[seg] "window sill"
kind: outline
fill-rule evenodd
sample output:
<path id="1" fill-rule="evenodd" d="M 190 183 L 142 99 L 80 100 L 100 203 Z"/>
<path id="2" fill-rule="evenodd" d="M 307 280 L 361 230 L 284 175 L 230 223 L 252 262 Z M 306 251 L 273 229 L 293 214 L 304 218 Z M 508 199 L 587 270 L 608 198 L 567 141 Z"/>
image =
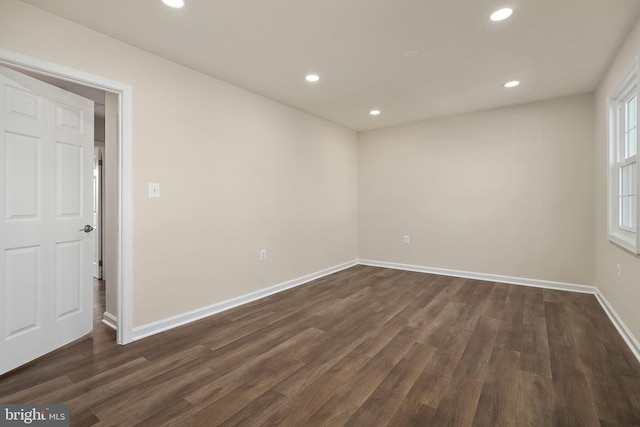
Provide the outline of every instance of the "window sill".
<path id="1" fill-rule="evenodd" d="M 631 233 L 624 233 L 626 234 L 621 233 L 609 233 L 608 237 L 609 241 L 634 254 L 635 255 L 639 254 L 638 249 L 636 242 L 636 235 Z"/>

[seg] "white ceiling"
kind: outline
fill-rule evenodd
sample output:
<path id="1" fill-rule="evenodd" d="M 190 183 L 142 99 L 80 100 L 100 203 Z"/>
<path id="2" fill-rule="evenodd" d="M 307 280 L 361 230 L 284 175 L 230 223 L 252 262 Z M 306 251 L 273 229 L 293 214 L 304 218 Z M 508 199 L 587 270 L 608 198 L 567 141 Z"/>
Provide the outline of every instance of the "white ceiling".
<path id="1" fill-rule="evenodd" d="M 430 118 L 582 93 L 593 91 L 620 45 L 640 17 L 640 0 L 221 0 L 187 0 L 184 9 L 170 9 L 157 0 L 22 0 L 28 3 L 163 57 L 304 111 L 356 130 L 366 130 Z M 513 7 L 514 15 L 506 21 L 494 23 L 487 19 L 491 12 L 505 6 Z M 318 73 L 322 80 L 312 85 L 303 79 L 307 73 Z M 523 83 L 515 89 L 504 89 L 501 84 L 516 79 Z M 404 60 L 403 52 L 417 50 L 418 56 Z M 382 110 L 381 116 L 372 117 L 368 113 L 373 107 Z"/>

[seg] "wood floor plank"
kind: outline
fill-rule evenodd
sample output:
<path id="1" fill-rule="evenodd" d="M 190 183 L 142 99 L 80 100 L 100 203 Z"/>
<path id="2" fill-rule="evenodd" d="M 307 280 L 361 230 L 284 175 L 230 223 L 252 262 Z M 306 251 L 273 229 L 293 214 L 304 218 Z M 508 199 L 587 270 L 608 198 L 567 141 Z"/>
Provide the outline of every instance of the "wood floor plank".
<path id="1" fill-rule="evenodd" d="M 197 410 L 188 402 L 181 398 L 174 398 L 170 404 L 151 412 L 145 414 L 143 418 L 136 420 L 130 418 L 127 422 L 128 425 L 139 427 L 148 427 L 152 426 L 157 427 L 164 427 L 162 426 L 172 427 L 177 425 L 175 420 L 185 414 L 193 413 Z M 103 423 L 106 425 L 113 425 L 107 420 Z"/>
<path id="2" fill-rule="evenodd" d="M 219 425 L 243 411 L 252 411 L 256 408 L 245 409 L 249 406 L 253 406 L 254 402 L 258 402 L 258 406 L 262 408 L 261 396 L 267 392 L 271 395 L 282 396 L 273 389 L 277 384 L 303 366 L 302 362 L 283 358 L 276 363 L 271 364 L 268 368 L 258 373 L 247 381 L 239 385 L 221 398 L 216 400 L 211 404 L 201 409 L 193 415 L 189 414 L 179 422 L 183 425 Z"/>
<path id="3" fill-rule="evenodd" d="M 435 427 L 444 426 L 454 426 L 463 427 L 472 426 L 479 400 L 482 388 L 482 382 L 468 377 L 463 377 L 458 381 L 454 387 L 450 387 L 450 391 L 455 389 L 455 393 L 451 393 L 440 402 L 430 424 Z"/>
<path id="4" fill-rule="evenodd" d="M 116 345 L 114 332 L 100 323 L 105 284 L 96 282 L 94 333 L 0 377 L 0 403 L 69 403 L 72 426 L 211 426 L 232 425 L 297 427 L 302 425 L 405 426 L 640 426 L 640 365 L 593 295 L 566 292 L 359 265 L 201 320 L 124 346 Z"/>
<path id="5" fill-rule="evenodd" d="M 599 425 L 598 417 L 594 402 L 589 391 L 587 379 L 583 370 L 582 365 L 575 348 L 555 345 L 550 348 L 553 385 L 554 407 L 553 405 L 554 421 L 557 425 L 566 425 L 595 426 Z"/>
<path id="6" fill-rule="evenodd" d="M 146 361 L 139 365 L 136 370 L 123 375 L 123 373 L 112 373 L 112 377 L 107 381 L 97 381 L 102 377 L 98 375 L 89 379 L 73 385 L 70 389 L 73 397 L 64 399 L 74 410 L 83 410 L 89 408 L 99 416 L 97 409 L 104 415 L 110 410 L 118 411 L 121 405 L 129 405 L 132 401 L 137 401 L 148 392 L 161 389 L 166 393 L 170 393 L 170 389 L 166 388 L 166 384 L 170 383 L 174 380 L 176 372 L 180 373 L 185 370 L 197 369 L 203 365 L 204 357 L 211 352 L 201 346 L 187 348 L 167 358 L 153 362 Z"/>
<path id="7" fill-rule="evenodd" d="M 401 330 L 379 351 L 373 356 L 368 363 L 364 366 L 339 388 L 334 392 L 337 398 L 351 402 L 359 408 L 373 391 L 384 379 L 395 366 L 405 355 L 415 342 L 416 331 L 412 328 L 406 327 Z M 370 355 L 367 351 L 365 354 Z"/>
<path id="8" fill-rule="evenodd" d="M 494 283 L 493 287 L 482 312 L 482 315 L 489 317 L 494 316 L 500 316 L 504 309 L 506 302 L 509 286 L 510 285 L 499 283 Z"/>
<path id="9" fill-rule="evenodd" d="M 523 287 L 517 286 L 509 286 L 503 311 L 498 315 L 500 320 L 502 321 L 496 339 L 496 345 L 506 347 L 520 352 L 522 341 L 522 332 L 524 323 L 525 291 Z"/>
<path id="10" fill-rule="evenodd" d="M 431 282 L 432 292 L 425 295 L 429 298 L 423 301 L 424 307 L 416 312 L 413 316 L 409 318 L 409 325 L 419 328 L 429 326 L 434 318 L 438 316 L 445 307 L 449 304 L 456 306 L 462 306 L 462 303 L 452 301 L 452 297 L 458 292 L 464 281 L 454 281 L 452 277 L 439 276 L 437 280 Z"/>
<path id="11" fill-rule="evenodd" d="M 52 402 L 49 399 L 58 394 L 60 390 L 72 386 L 73 382 L 69 379 L 67 375 L 63 375 L 49 380 L 43 379 L 40 383 L 28 388 L 22 389 L 12 394 L 7 394 L 3 396 L 1 402 L 6 404 L 26 402 L 39 403 Z"/>
<path id="12" fill-rule="evenodd" d="M 466 331 L 449 335 L 446 340 L 442 341 L 441 346 L 437 347 L 438 351 L 434 355 L 416 381 L 416 393 L 420 393 L 417 400 L 426 406 L 437 408 L 439 404 L 446 394 L 450 387 L 454 373 L 470 338 L 472 332 Z"/>
<path id="13" fill-rule="evenodd" d="M 1 396 L 0 398 L 3 403 L 24 403 L 24 402 L 45 404 L 55 402 L 64 402 L 68 403 L 77 398 L 81 399 L 83 403 L 81 408 L 72 407 L 72 416 L 75 409 L 82 410 L 94 403 L 93 396 L 109 395 L 104 391 L 116 389 L 121 386 L 120 380 L 134 375 L 147 365 L 148 361 L 143 358 L 139 358 L 132 361 L 96 375 L 86 380 L 79 383 L 72 383 L 46 392 L 44 388 L 40 390 L 36 387 L 32 387 L 26 390 L 20 390 L 12 394 Z M 130 386 L 129 382 L 125 381 L 123 386 Z"/>
<path id="14" fill-rule="evenodd" d="M 99 426 L 101 422 L 97 416 L 90 410 L 88 409 L 83 411 L 74 413 L 73 418 L 71 425 L 85 426 Z"/>
<path id="15" fill-rule="evenodd" d="M 345 337 L 337 342 L 326 340 L 320 341 L 321 348 L 312 353 L 313 357 L 309 354 L 302 357 L 294 355 L 296 359 L 301 360 L 305 363 L 304 368 L 293 374 L 275 387 L 276 390 L 282 394 L 291 397 L 295 397 L 303 390 L 312 384 L 332 368 L 357 347 L 362 344 L 365 339 L 364 329 L 358 335 L 345 334 Z M 315 345 L 309 347 L 315 349 Z"/>
<path id="16" fill-rule="evenodd" d="M 223 375 L 233 369 L 236 365 L 238 359 L 247 359 L 263 354 L 265 348 L 273 349 L 288 341 L 303 332 L 319 336 L 322 332 L 314 328 L 312 322 L 308 318 L 300 315 L 290 317 L 264 328 L 260 328 L 255 332 L 222 347 L 213 350 L 210 367 L 216 373 Z"/>
<path id="17" fill-rule="evenodd" d="M 553 407 L 554 397 L 552 380 L 549 378 L 541 377 L 531 373 L 520 370 L 517 374 L 517 382 L 518 386 L 516 400 L 516 415 L 513 425 L 520 426 L 553 426 Z"/>
<path id="18" fill-rule="evenodd" d="M 348 425 L 386 425 L 393 416 L 396 409 L 404 400 L 414 384 L 418 376 L 423 372 L 424 368 L 435 352 L 435 348 L 415 342 L 409 351 L 394 367 L 368 398 L 350 418 L 347 422 Z"/>
<path id="19" fill-rule="evenodd" d="M 327 425 L 339 425 L 344 423 L 358 410 L 394 367 L 400 361 L 415 342 L 415 332 L 413 328 L 407 327 L 399 332 L 386 346 L 373 357 L 357 372 L 349 378 L 335 391 L 334 396 L 310 417 L 311 422 Z"/>
<path id="20" fill-rule="evenodd" d="M 525 371 L 541 376 L 551 378 L 551 372 L 549 348 L 549 340 L 547 334 L 546 322 L 545 318 L 535 315 L 525 316 L 525 321 L 522 326 L 521 355 L 520 361 L 521 363 L 520 368 Z"/>
<path id="21" fill-rule="evenodd" d="M 371 338 L 365 351 L 370 357 L 374 357 L 384 350 L 388 350 L 389 346 L 396 342 L 396 338 L 402 334 L 411 334 L 414 339 L 417 338 L 418 332 L 415 328 L 407 327 L 406 324 L 406 318 L 402 312 L 394 314 L 394 317 L 387 321 L 383 318 L 381 321 L 382 325 L 376 325 L 377 327 L 370 332 L 376 331 L 367 335 Z"/>
<path id="22" fill-rule="evenodd" d="M 506 376 L 512 376 L 517 374 L 520 370 L 522 353 L 505 347 L 496 346 L 494 345 L 492 349 L 488 365 L 484 371 L 484 376 L 480 378 L 486 383 L 494 383 L 501 380 Z"/>
<path id="23" fill-rule="evenodd" d="M 198 408 L 203 408 L 212 405 L 245 384 L 254 382 L 258 378 L 271 371 L 276 366 L 286 370 L 290 366 L 283 366 L 284 361 L 298 368 L 290 372 L 290 374 L 305 366 L 302 362 L 287 355 L 288 350 L 297 344 L 304 343 L 306 339 L 311 339 L 317 334 L 312 328 L 308 328 L 298 334 L 260 354 L 254 354 L 252 358 L 238 360 L 222 372 L 217 372 L 211 367 L 213 380 L 187 395 L 184 398 Z M 285 378 L 284 376 L 278 383 Z"/>
<path id="24" fill-rule="evenodd" d="M 160 413 L 165 418 L 175 415 L 174 405 L 179 405 L 190 411 L 196 409 L 183 399 L 184 390 L 189 388 L 191 384 L 199 382 L 211 377 L 211 371 L 205 367 L 195 367 L 179 375 L 171 375 L 164 384 L 153 385 L 149 384 L 142 384 L 135 389 L 109 399 L 99 404 L 92 406 L 91 411 L 102 421 L 112 425 L 127 425 L 132 420 L 149 420 L 149 414 L 154 414 L 157 420 L 161 420 Z M 131 408 L 131 402 L 136 402 L 135 406 Z M 164 390 L 169 386 L 171 390 Z"/>
<path id="25" fill-rule="evenodd" d="M 634 413 L 640 416 L 640 398 L 637 397 L 640 396 L 640 378 L 636 377 L 626 376 L 622 376 L 619 381 L 615 381 L 615 376 L 613 380 L 617 384 L 621 384 L 635 410 Z M 640 425 L 640 422 L 637 423 Z"/>
<path id="26" fill-rule="evenodd" d="M 575 340 L 573 334 L 573 330 L 567 310 L 566 305 L 556 302 L 545 302 L 545 316 L 547 327 L 547 333 L 549 341 L 549 345 L 556 345 L 562 347 L 575 347 Z M 545 292 L 544 295 L 548 296 L 550 292 Z"/>
<path id="27" fill-rule="evenodd" d="M 517 377 L 512 377 L 511 379 L 499 384 L 497 383 L 484 383 L 482 387 L 473 421 L 474 427 L 507 427 L 512 425 L 516 410 L 515 406 L 516 398 L 515 392 L 517 389 Z"/>
<path id="28" fill-rule="evenodd" d="M 354 350 L 341 359 L 324 374 L 314 381 L 306 388 L 298 394 L 292 397 L 285 410 L 278 411 L 266 421 L 264 425 L 276 425 L 297 426 L 307 424 L 309 417 L 321 408 L 330 399 L 335 396 L 336 390 L 363 368 L 371 359 L 371 358 L 362 352 Z"/>
<path id="29" fill-rule="evenodd" d="M 444 289 L 447 285 L 446 280 L 434 280 L 429 286 L 430 292 L 423 293 L 421 297 L 414 300 L 412 304 L 414 305 L 415 309 L 413 313 L 408 319 L 408 325 L 417 328 L 427 327 L 437 317 L 447 304 L 448 302 Z"/>
<path id="30" fill-rule="evenodd" d="M 58 377 L 60 372 L 72 372 L 74 367 L 76 367 L 84 361 L 84 357 L 79 352 L 72 349 L 68 351 L 63 348 L 6 374 L 0 377 L 0 396 L 10 394 L 17 390 L 32 387 L 36 387 L 40 384 Z M 41 362 L 46 361 L 46 363 Z"/>
<path id="31" fill-rule="evenodd" d="M 485 371 L 483 386 L 474 419 L 474 426 L 478 427 L 482 426 L 493 427 L 503 426 L 507 427 L 512 425 L 517 413 L 517 401 L 518 377 L 520 362 L 520 353 L 504 347 L 493 347 L 488 367 Z"/>
<path id="32" fill-rule="evenodd" d="M 543 289 L 530 287 L 524 287 L 524 309 L 523 314 L 525 323 L 530 323 L 533 317 L 545 318 L 544 302 Z"/>
<path id="33" fill-rule="evenodd" d="M 455 383 L 459 377 L 467 377 L 482 380 L 485 378 L 485 372 L 488 368 L 489 362 L 495 342 L 498 328 L 498 321 L 493 318 L 479 316 L 476 326 L 473 330 L 454 372 L 452 378 Z"/>
<path id="34" fill-rule="evenodd" d="M 603 381 L 593 380 L 588 380 L 589 390 L 593 400 L 598 417 L 601 421 L 604 420 L 613 425 L 626 426 L 640 425 L 640 412 L 635 405 L 631 402 L 622 382 L 619 383 L 608 380 Z"/>
<path id="35" fill-rule="evenodd" d="M 222 427 L 231 426 L 256 425 L 260 425 L 279 408 L 286 404 L 287 398 L 283 395 L 272 389 L 266 392 L 253 401 L 251 404 L 246 406 L 241 410 L 237 412 L 231 417 L 219 425 Z"/>
<path id="36" fill-rule="evenodd" d="M 426 427 L 431 425 L 431 420 L 436 412 L 435 408 L 423 405 L 417 399 L 407 398 L 402 402 L 400 406 L 396 408 L 394 413 L 387 426 L 401 426 Z"/>
<path id="37" fill-rule="evenodd" d="M 419 334 L 417 341 L 436 347 L 439 347 L 451 334 L 451 327 L 461 314 L 461 313 L 465 308 L 465 304 L 459 302 L 449 301 L 440 310 L 437 316 L 430 322 L 422 327 L 418 326 Z"/>

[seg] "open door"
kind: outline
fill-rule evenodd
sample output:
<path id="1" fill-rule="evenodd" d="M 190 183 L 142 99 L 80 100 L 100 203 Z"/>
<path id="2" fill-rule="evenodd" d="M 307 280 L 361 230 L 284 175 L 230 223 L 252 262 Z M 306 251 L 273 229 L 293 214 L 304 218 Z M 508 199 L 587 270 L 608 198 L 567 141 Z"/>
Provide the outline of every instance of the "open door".
<path id="1" fill-rule="evenodd" d="M 92 263 L 93 253 L 92 214 L 93 192 L 92 184 L 93 164 L 93 102 L 79 96 L 0 66 L 0 250 L 0 375 L 87 334 L 92 330 Z"/>

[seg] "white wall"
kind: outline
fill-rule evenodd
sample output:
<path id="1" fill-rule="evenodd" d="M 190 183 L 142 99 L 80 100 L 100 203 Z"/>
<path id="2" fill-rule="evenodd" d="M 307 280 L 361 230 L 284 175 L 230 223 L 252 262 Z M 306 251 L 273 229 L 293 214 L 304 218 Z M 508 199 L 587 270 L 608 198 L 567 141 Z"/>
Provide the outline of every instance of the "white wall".
<path id="1" fill-rule="evenodd" d="M 587 285 L 594 283 L 593 195 L 593 103 L 590 94 L 432 120 L 359 134 L 359 246 L 360 258 L 421 266 Z M 411 244 L 403 244 L 403 235 L 411 235 Z"/>
<path id="2" fill-rule="evenodd" d="M 133 215 L 134 325 L 138 326 L 241 295 L 357 259 L 357 138 L 356 133 L 178 65 L 47 13 L 15 0 L 3 0 L 0 4 L 0 47 L 75 69 L 132 85 L 134 97 L 133 150 Z M 161 199 L 148 199 L 148 182 L 161 183 Z M 257 252 L 264 247 L 268 250 L 268 260 L 260 263 Z"/>
<path id="3" fill-rule="evenodd" d="M 595 161 L 594 165 L 595 173 L 595 206 L 596 218 L 595 227 L 596 249 L 596 284 L 601 291 L 636 338 L 640 340 L 640 258 L 609 242 L 607 235 L 607 132 L 607 99 L 612 93 L 629 71 L 633 61 L 640 52 L 640 22 L 634 29 L 622 47 L 599 86 L 595 96 Z M 616 267 L 618 263 L 621 267 L 621 277 L 617 278 Z"/>

